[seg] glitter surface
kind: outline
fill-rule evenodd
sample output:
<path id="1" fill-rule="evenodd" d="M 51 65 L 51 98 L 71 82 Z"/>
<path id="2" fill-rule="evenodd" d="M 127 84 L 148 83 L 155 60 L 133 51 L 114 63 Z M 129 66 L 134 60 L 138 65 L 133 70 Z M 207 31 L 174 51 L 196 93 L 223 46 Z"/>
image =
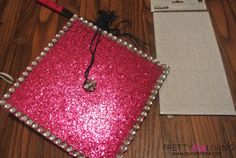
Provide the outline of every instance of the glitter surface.
<path id="1" fill-rule="evenodd" d="M 163 69 L 139 56 L 133 52 L 111 40 L 104 36 L 102 36 L 96 52 L 95 61 L 94 65 L 90 73 L 90 77 L 96 81 L 97 85 L 95 92 L 87 92 L 83 89 L 84 73 L 90 61 L 91 55 L 89 49 L 90 42 L 93 36 L 94 31 L 77 20 L 69 30 L 48 53 L 13 94 L 7 102 L 14 106 L 20 111 L 61 139 L 86 156 L 92 158 L 113 158 L 119 151 L 120 147 L 123 143 L 143 109 L 152 89 L 163 70 Z"/>

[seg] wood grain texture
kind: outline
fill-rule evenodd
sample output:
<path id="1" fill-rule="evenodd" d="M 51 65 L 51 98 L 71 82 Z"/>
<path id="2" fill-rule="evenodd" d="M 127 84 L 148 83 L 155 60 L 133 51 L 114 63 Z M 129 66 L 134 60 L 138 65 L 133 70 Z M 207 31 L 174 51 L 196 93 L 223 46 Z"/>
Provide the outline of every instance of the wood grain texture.
<path id="1" fill-rule="evenodd" d="M 159 115 L 158 98 L 154 106 L 142 126 L 125 156 L 128 158 L 180 158 L 184 157 L 225 158 L 232 158 L 236 157 L 236 117 L 228 116 L 176 116 L 171 119 Z M 39 55 L 42 49 L 62 26 L 67 20 L 38 5 L 33 0 L 0 0 L 0 20 L 3 24 L 0 25 L 0 70 L 11 74 L 15 79 L 35 57 Z M 97 11 L 101 9 L 112 10 L 117 11 L 121 19 L 129 19 L 132 23 L 131 27 L 124 30 L 133 34 L 139 37 L 150 44 L 150 48 L 146 51 L 155 56 L 154 32 L 152 15 L 150 12 L 150 0 L 58 0 L 57 2 L 63 5 L 83 17 L 91 19 L 97 16 Z M 2 109 L 0 109 L 0 158 L 70 158 L 67 154 L 51 143 L 46 140 L 18 121 L 13 116 L 9 115 Z M 234 102 L 236 102 L 236 0 L 208 0 L 207 2 L 219 45 L 221 50 L 222 56 Z M 193 144 L 222 145 L 230 144 L 234 145 L 233 151 L 224 151 L 216 155 L 173 155 L 173 150 L 163 149 L 163 146 L 176 144 L 189 145 Z M 9 86 L 0 81 L 0 95 L 2 96 Z"/>

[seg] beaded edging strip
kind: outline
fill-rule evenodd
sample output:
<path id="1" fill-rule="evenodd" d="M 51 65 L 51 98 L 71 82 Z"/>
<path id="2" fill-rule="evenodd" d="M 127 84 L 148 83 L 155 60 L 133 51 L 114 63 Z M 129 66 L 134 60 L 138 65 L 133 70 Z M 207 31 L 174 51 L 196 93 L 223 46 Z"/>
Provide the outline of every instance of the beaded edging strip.
<path id="1" fill-rule="evenodd" d="M 9 88 L 8 92 L 4 94 L 3 98 L 0 101 L 0 106 L 6 109 L 20 120 L 50 141 L 58 146 L 68 153 L 72 156 L 78 158 L 85 158 L 85 156 L 80 152 L 76 150 L 65 142 L 58 138 L 49 131 L 45 129 L 39 125 L 27 116 L 20 112 L 13 106 L 7 103 L 7 101 L 12 93 L 14 93 L 15 89 L 19 87 L 20 85 L 25 79 L 33 69 L 39 63 L 41 59 L 45 57 L 47 52 L 50 50 L 65 33 L 72 26 L 72 22 L 79 19 L 82 23 L 90 27 L 95 31 L 99 28 L 83 18 L 78 18 L 78 15 L 74 15 L 59 32 L 44 49 L 38 57 L 33 61 L 31 63 L 25 70 L 22 74 L 16 81 L 11 88 Z M 151 56 L 143 52 L 132 45 L 121 39 L 106 31 L 102 31 L 102 34 L 107 37 L 118 43 L 151 62 L 164 69 L 163 72 L 160 76 L 151 92 L 151 93 L 142 112 L 138 117 L 136 122 L 130 132 L 129 136 L 125 140 L 121 146 L 120 150 L 116 156 L 118 158 L 123 158 L 123 154 L 127 151 L 129 145 L 140 128 L 140 126 L 144 119 L 147 115 L 156 97 L 161 86 L 169 73 L 170 69 L 166 64 L 164 64 Z"/>

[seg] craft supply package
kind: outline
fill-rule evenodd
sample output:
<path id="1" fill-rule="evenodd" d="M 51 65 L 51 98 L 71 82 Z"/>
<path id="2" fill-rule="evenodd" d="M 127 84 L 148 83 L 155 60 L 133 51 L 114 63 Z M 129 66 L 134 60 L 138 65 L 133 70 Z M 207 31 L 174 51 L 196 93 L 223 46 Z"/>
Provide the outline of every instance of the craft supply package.
<path id="1" fill-rule="evenodd" d="M 209 12 L 204 1 L 192 0 L 183 0 L 182 3 L 174 3 L 170 0 L 153 0 L 152 2 L 154 11 L 153 15 L 154 19 L 154 25 L 156 45 L 156 50 L 157 56 L 172 67 L 172 72 L 168 78 L 160 94 L 160 113 L 166 115 L 236 115 L 236 113 L 223 62 L 221 57 L 221 53 L 217 42 Z M 170 7 L 163 9 L 166 5 Z"/>
<path id="2" fill-rule="evenodd" d="M 85 91 L 83 86 L 84 78 L 84 73 L 89 63 L 91 56 L 89 48 L 90 44 L 95 32 L 98 28 L 88 21 L 74 15 L 44 49 L 41 53 L 26 69 L 4 96 L 1 102 L 2 106 L 28 126 L 67 152 L 72 156 L 77 157 L 104 158 L 121 157 L 126 150 L 147 114 L 159 90 L 169 71 L 169 67 L 130 44 L 103 30 L 98 46 L 93 68 L 91 70 L 90 74 L 96 82 L 96 90 L 92 92 Z"/>

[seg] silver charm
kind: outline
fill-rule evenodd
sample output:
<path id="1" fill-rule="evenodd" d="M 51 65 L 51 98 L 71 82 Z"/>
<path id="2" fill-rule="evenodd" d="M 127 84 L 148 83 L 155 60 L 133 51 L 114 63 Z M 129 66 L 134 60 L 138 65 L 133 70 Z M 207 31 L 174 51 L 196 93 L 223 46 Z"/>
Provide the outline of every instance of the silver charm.
<path id="1" fill-rule="evenodd" d="M 89 92 L 93 92 L 96 88 L 96 81 L 89 79 L 85 81 L 84 84 L 84 89 Z"/>

